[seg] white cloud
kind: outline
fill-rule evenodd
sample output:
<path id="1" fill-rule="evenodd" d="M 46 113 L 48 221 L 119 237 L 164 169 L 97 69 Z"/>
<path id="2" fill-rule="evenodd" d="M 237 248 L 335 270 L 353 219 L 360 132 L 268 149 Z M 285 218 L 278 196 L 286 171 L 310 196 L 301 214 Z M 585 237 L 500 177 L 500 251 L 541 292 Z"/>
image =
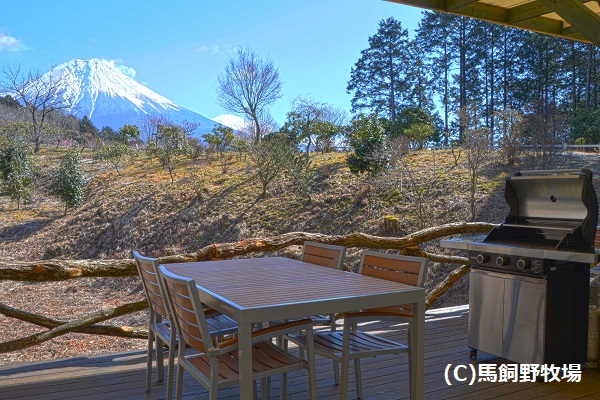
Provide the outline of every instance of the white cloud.
<path id="1" fill-rule="evenodd" d="M 26 48 L 25 47 L 20 40 L 14 37 L 7 35 L 3 33 L 0 33 L 0 51 L 6 50 L 9 51 L 18 51 L 23 50 Z"/>
<path id="2" fill-rule="evenodd" d="M 221 124 L 232 128 L 236 130 L 242 130 L 246 124 L 245 120 L 241 117 L 229 114 L 223 114 L 212 118 L 212 120 Z"/>
<path id="3" fill-rule="evenodd" d="M 201 45 L 196 51 L 200 53 L 208 53 L 212 55 L 222 55 L 225 53 L 224 52 L 219 45 L 213 45 L 209 46 L 205 45 Z"/>
<path id="4" fill-rule="evenodd" d="M 120 60 L 117 61 L 113 60 L 108 60 L 109 63 L 115 68 L 124 74 L 133 79 L 135 79 L 137 72 L 134 68 L 128 67 L 122 64 L 120 64 Z"/>
<path id="5" fill-rule="evenodd" d="M 236 51 L 237 47 L 215 45 L 200 45 L 196 50 L 196 52 L 201 53 L 206 53 L 212 55 L 225 55 L 234 53 Z"/>

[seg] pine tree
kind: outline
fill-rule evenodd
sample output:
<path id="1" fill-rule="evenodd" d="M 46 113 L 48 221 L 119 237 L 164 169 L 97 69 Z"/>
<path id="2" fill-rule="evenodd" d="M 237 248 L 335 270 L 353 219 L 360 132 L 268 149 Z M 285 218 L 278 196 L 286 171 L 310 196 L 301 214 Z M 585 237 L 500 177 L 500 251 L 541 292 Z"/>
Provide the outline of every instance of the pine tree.
<path id="1" fill-rule="evenodd" d="M 20 209 L 21 200 L 26 201 L 30 199 L 31 194 L 34 182 L 34 171 L 29 149 L 22 147 L 11 147 L 5 148 L 0 156 L 0 170 L 4 181 L 4 185 L 7 193 L 17 204 L 17 209 Z"/>
<path id="2" fill-rule="evenodd" d="M 83 201 L 84 188 L 86 181 L 86 177 L 81 165 L 81 158 L 78 152 L 74 151 L 70 151 L 62 157 L 60 166 L 52 183 L 52 192 L 65 202 L 65 216 L 69 208 L 76 208 L 82 205 Z"/>
<path id="3" fill-rule="evenodd" d="M 347 87 L 348 93 L 354 93 L 351 103 L 353 112 L 362 112 L 375 113 L 382 117 L 395 123 L 400 107 L 408 103 L 405 95 L 409 93 L 409 85 L 407 78 L 409 60 L 407 48 L 409 42 L 407 29 L 403 29 L 400 22 L 391 17 L 386 20 L 380 21 L 377 33 L 369 39 L 369 48 L 361 51 L 361 56 L 351 71 L 351 77 Z"/>
<path id="4" fill-rule="evenodd" d="M 443 108 L 442 112 L 443 116 L 444 136 L 444 145 L 449 145 L 451 112 L 452 104 L 451 96 L 452 78 L 452 70 L 455 66 L 457 62 L 455 54 L 452 50 L 452 39 L 451 34 L 456 23 L 456 16 L 450 14 L 434 12 L 425 12 L 420 22 L 416 37 L 416 41 L 418 46 L 426 52 L 426 62 L 429 67 L 431 76 L 430 83 L 432 89 L 437 96 Z"/>

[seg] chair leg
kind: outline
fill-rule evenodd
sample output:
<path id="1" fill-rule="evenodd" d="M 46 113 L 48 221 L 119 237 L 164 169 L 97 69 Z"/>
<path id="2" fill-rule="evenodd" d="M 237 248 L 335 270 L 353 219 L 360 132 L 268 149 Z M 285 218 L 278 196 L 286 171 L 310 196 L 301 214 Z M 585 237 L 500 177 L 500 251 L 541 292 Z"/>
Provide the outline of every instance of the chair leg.
<path id="1" fill-rule="evenodd" d="M 176 348 L 175 350 L 176 344 L 176 340 L 175 335 L 172 335 L 170 342 L 169 349 L 169 359 L 167 371 L 168 375 L 167 382 L 167 392 L 166 399 L 171 400 L 172 398 L 173 374 L 174 376 L 174 363 Z"/>
<path id="2" fill-rule="evenodd" d="M 264 400 L 269 400 L 270 398 L 270 377 L 265 378 L 261 379 L 261 399 Z"/>
<path id="3" fill-rule="evenodd" d="M 335 385 L 340 385 L 340 381 L 339 376 L 340 375 L 339 364 L 336 360 L 332 360 L 333 364 L 334 381 Z M 330 317 L 330 330 L 331 332 L 335 332 L 337 327 L 336 323 L 335 314 L 332 314 L 328 317 Z"/>
<path id="4" fill-rule="evenodd" d="M 350 337 L 351 333 L 349 324 L 344 321 L 343 336 L 343 340 L 342 361 L 341 359 L 342 367 L 341 375 L 340 396 L 340 400 L 347 400 L 348 394 L 349 373 L 350 351 Z"/>
<path id="5" fill-rule="evenodd" d="M 284 400 L 287 396 L 287 373 L 283 373 L 281 378 L 280 395 L 280 399 Z M 278 341 L 281 337 L 281 348 L 285 351 L 287 352 L 289 345 L 288 340 L 286 339 L 282 336 L 278 336 Z"/>
<path id="6" fill-rule="evenodd" d="M 158 375 L 158 382 L 162 382 L 164 379 L 164 352 L 163 341 L 157 336 L 155 336 L 156 352 L 156 360 Z"/>
<path id="7" fill-rule="evenodd" d="M 146 384 L 146 392 L 150 392 L 151 385 L 152 365 L 154 337 L 153 332 L 150 328 L 148 332 L 147 355 L 147 361 Z"/>
<path id="8" fill-rule="evenodd" d="M 332 360 L 333 364 L 334 382 L 336 386 L 339 386 L 340 384 L 340 373 L 339 364 L 336 360 Z"/>
<path id="9" fill-rule="evenodd" d="M 348 391 L 349 373 L 349 361 L 347 357 L 342 357 L 341 373 L 340 394 L 340 400 L 347 400 Z"/>
<path id="10" fill-rule="evenodd" d="M 356 389 L 357 399 L 362 399 L 363 397 L 362 387 L 362 383 L 361 366 L 359 357 L 354 359 L 355 375 L 355 379 Z"/>
<path id="11" fill-rule="evenodd" d="M 183 368 L 179 363 L 177 368 L 176 385 L 176 392 L 175 399 L 178 400 L 182 399 L 183 379 Z M 213 396 L 212 392 L 216 392 L 216 388 L 212 386 L 210 388 L 210 393 L 211 399 Z"/>
<path id="12" fill-rule="evenodd" d="M 314 352 L 314 334 L 312 328 L 307 331 L 307 350 L 308 372 L 309 382 L 310 400 L 317 400 L 316 375 L 315 350 Z"/>

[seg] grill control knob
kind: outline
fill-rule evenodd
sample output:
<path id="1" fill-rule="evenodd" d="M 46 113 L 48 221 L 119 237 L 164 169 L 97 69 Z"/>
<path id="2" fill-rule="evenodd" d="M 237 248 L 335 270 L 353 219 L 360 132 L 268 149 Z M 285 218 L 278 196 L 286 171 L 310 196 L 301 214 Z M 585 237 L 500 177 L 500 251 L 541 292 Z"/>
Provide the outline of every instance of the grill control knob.
<path id="1" fill-rule="evenodd" d="M 498 256 L 496 259 L 496 265 L 500 267 L 503 266 L 504 266 L 510 263 L 510 258 L 509 258 L 505 256 Z"/>
<path id="2" fill-rule="evenodd" d="M 477 255 L 476 260 L 478 264 L 482 264 L 489 261 L 490 260 L 490 256 L 487 254 L 481 253 Z"/>
<path id="3" fill-rule="evenodd" d="M 527 269 L 530 268 L 530 260 L 523 258 L 522 258 L 517 261 L 517 268 L 521 270 Z"/>

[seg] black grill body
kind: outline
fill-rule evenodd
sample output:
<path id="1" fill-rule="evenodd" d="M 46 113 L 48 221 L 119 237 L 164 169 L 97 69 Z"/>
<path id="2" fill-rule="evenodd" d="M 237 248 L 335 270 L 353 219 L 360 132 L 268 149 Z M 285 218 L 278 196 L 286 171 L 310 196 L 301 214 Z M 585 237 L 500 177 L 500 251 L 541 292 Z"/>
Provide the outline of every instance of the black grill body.
<path id="1" fill-rule="evenodd" d="M 520 363 L 557 364 L 584 364 L 586 360 L 589 298 L 589 266 L 598 262 L 598 257 L 594 250 L 594 244 L 598 214 L 598 202 L 592 183 L 591 170 L 576 170 L 521 171 L 506 180 L 505 195 L 510 211 L 504 222 L 494 229 L 483 239 L 455 239 L 442 241 L 441 246 L 467 251 L 472 268 L 470 280 L 469 344 L 472 357 L 480 350 Z"/>

